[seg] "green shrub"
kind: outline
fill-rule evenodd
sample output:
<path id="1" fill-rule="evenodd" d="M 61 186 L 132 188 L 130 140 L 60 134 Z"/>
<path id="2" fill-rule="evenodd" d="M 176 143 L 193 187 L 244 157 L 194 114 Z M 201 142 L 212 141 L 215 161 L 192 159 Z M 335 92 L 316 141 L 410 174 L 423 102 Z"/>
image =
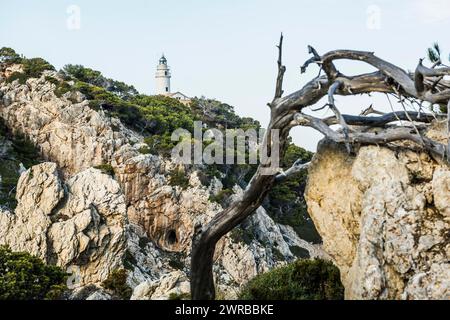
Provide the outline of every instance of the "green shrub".
<path id="1" fill-rule="evenodd" d="M 0 50 L 0 62 L 3 63 L 19 63 L 23 60 L 22 59 L 19 54 L 18 54 L 11 48 L 6 47 L 2 47 Z"/>
<path id="2" fill-rule="evenodd" d="M 32 58 L 30 59 L 24 59 L 22 63 L 23 63 L 24 73 L 30 78 L 39 78 L 42 74 L 44 71 L 49 70 L 53 71 L 56 69 L 50 63 L 45 60 L 41 58 Z"/>
<path id="3" fill-rule="evenodd" d="M 178 168 L 169 172 L 169 184 L 172 186 L 179 186 L 183 189 L 186 189 L 189 185 L 189 179 L 186 175 L 184 169 Z"/>
<path id="4" fill-rule="evenodd" d="M 6 83 L 11 83 L 15 81 L 16 80 L 18 80 L 19 84 L 25 84 L 28 77 L 26 74 L 19 72 L 14 72 L 6 79 Z"/>
<path id="5" fill-rule="evenodd" d="M 278 248 L 274 247 L 273 246 L 272 251 L 273 257 L 275 261 L 284 261 L 285 259 L 285 257 Z"/>
<path id="6" fill-rule="evenodd" d="M 94 86 L 101 87 L 115 94 L 119 97 L 127 100 L 134 96 L 138 94 L 138 92 L 133 86 L 127 85 L 125 83 L 104 77 L 101 72 L 85 67 L 81 65 L 72 65 L 70 64 L 63 67 L 63 72 L 67 78 L 74 78 L 80 81 L 90 84 Z"/>
<path id="7" fill-rule="evenodd" d="M 126 250 L 124 257 L 123 262 L 125 269 L 132 271 L 134 270 L 138 263 L 133 254 L 128 250 Z"/>
<path id="8" fill-rule="evenodd" d="M 316 229 L 307 211 L 307 206 L 303 196 L 307 179 L 307 169 L 295 174 L 285 181 L 273 187 L 266 198 L 265 207 L 268 213 L 275 222 L 282 224 L 291 226 L 301 238 L 309 242 L 316 243 L 321 243 L 321 238 Z M 301 159 L 303 163 L 309 162 L 312 158 L 313 154 L 310 152 L 290 143 L 281 161 L 281 168 L 290 168 L 296 160 Z"/>
<path id="9" fill-rule="evenodd" d="M 147 146 L 144 146 L 140 147 L 138 151 L 142 154 L 150 154 L 151 152 L 150 148 Z"/>
<path id="10" fill-rule="evenodd" d="M 27 169 L 32 166 L 38 164 L 41 160 L 38 150 L 32 142 L 20 133 L 13 135 L 8 129 L 2 120 L 0 120 L 0 144 L 10 143 L 10 145 L 7 149 L 7 157 L 0 160 L 0 174 L 1 178 L 0 189 L 0 205 L 11 209 L 15 209 L 17 203 L 15 198 L 16 194 L 16 187 L 20 176 L 19 171 L 21 162 Z"/>
<path id="11" fill-rule="evenodd" d="M 191 295 L 188 293 L 171 293 L 168 298 L 168 300 L 189 300 L 191 299 Z"/>
<path id="12" fill-rule="evenodd" d="M 99 170 L 104 174 L 110 175 L 112 176 L 114 175 L 114 171 L 113 167 L 109 164 L 103 164 L 101 165 L 95 166 L 94 168 Z"/>
<path id="13" fill-rule="evenodd" d="M 60 82 L 61 81 L 51 76 L 46 76 L 45 79 L 46 81 L 51 83 L 55 85 L 58 85 Z"/>
<path id="14" fill-rule="evenodd" d="M 246 284 L 239 295 L 239 299 L 250 300 L 339 300 L 344 298 L 344 289 L 340 280 L 340 274 L 338 269 L 330 262 L 317 259 L 315 260 L 299 260 L 293 263 L 273 270 L 257 276 Z"/>
<path id="15" fill-rule="evenodd" d="M 169 266 L 175 269 L 179 270 L 183 270 L 184 268 L 184 263 L 177 257 L 172 257 L 169 261 Z"/>
<path id="16" fill-rule="evenodd" d="M 66 93 L 71 91 L 72 89 L 72 88 L 66 81 L 62 81 L 57 84 L 55 89 L 54 92 L 56 96 L 60 98 Z"/>
<path id="17" fill-rule="evenodd" d="M 214 202 L 216 202 L 222 205 L 224 204 L 225 200 L 227 200 L 233 193 L 234 192 L 230 189 L 224 189 L 220 191 L 215 195 L 211 195 L 209 198 L 209 201 Z"/>
<path id="18" fill-rule="evenodd" d="M 292 253 L 293 254 L 298 258 L 307 259 L 311 258 L 310 257 L 309 251 L 305 249 L 298 246 L 292 246 L 289 248 Z"/>
<path id="19" fill-rule="evenodd" d="M 250 245 L 255 237 L 252 232 L 250 228 L 245 228 L 240 225 L 236 227 L 229 233 L 229 235 L 233 242 L 239 242 L 244 243 L 248 245 Z"/>
<path id="20" fill-rule="evenodd" d="M 16 80 L 18 80 L 20 84 L 25 84 L 26 80 L 30 78 L 39 78 L 45 70 L 56 70 L 53 66 L 45 60 L 41 58 L 36 58 L 28 59 L 22 58 L 21 62 L 23 66 L 23 73 L 15 72 L 7 79 L 7 83 L 10 83 Z"/>
<path id="21" fill-rule="evenodd" d="M 13 252 L 4 246 L 0 246 L 0 300 L 32 300 L 55 299 L 60 299 L 67 288 L 65 283 L 68 275 L 63 270 L 56 266 L 45 265 L 40 259 L 25 252 Z"/>
<path id="22" fill-rule="evenodd" d="M 103 281 L 102 285 L 105 289 L 109 290 L 117 297 L 124 300 L 128 300 L 132 294 L 132 289 L 128 286 L 127 281 L 127 271 L 124 269 L 119 269 L 111 272 L 108 277 L 105 281 Z"/>

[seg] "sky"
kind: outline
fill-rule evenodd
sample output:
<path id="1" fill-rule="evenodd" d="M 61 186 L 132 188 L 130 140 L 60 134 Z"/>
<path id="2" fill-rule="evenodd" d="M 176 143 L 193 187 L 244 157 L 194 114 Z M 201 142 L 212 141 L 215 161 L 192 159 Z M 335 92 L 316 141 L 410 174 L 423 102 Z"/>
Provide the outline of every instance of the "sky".
<path id="1" fill-rule="evenodd" d="M 28 57 L 43 57 L 59 69 L 66 64 L 80 64 L 101 71 L 105 76 L 134 85 L 140 92 L 150 94 L 154 93 L 154 73 L 159 57 L 164 53 L 172 70 L 172 91 L 181 91 L 190 96 L 204 96 L 217 99 L 234 106 L 239 115 L 252 117 L 267 125 L 269 118 L 268 102 L 273 99 L 276 73 L 277 44 L 280 32 L 284 33 L 284 63 L 287 67 L 284 89 L 287 94 L 300 89 L 302 85 L 317 75 L 317 69 L 313 67 L 302 75 L 299 68 L 308 57 L 307 45 L 312 45 L 321 53 L 336 49 L 352 49 L 374 51 L 377 55 L 406 69 L 414 70 L 419 58 L 425 57 L 427 47 L 438 41 L 447 56 L 449 51 L 448 34 L 450 27 L 450 1 L 446 0 L 337 0 L 279 0 L 275 1 L 261 0 L 130 0 L 126 1 L 106 0 L 13 0 L 0 0 L 0 47 L 7 46 Z M 373 97 L 339 97 L 336 102 L 343 113 L 357 113 L 372 103 L 380 110 L 386 109 L 387 99 L 377 95 Z M 314 152 L 321 135 L 308 128 L 297 128 L 292 131 L 293 142 Z M 370 71 L 371 68 L 357 62 L 338 63 L 339 71 L 349 75 Z"/>

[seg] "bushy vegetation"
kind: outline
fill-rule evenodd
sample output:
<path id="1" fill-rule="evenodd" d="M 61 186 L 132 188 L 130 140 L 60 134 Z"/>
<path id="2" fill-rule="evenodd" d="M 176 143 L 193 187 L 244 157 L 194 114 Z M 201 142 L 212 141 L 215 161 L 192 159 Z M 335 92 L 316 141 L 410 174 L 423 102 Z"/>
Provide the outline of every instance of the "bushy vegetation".
<path id="1" fill-rule="evenodd" d="M 0 62 L 6 64 L 18 63 L 22 64 L 23 68 L 23 72 L 14 72 L 6 81 L 10 83 L 16 80 L 18 80 L 20 84 L 25 84 L 26 80 L 30 78 L 39 78 L 45 70 L 55 70 L 54 66 L 45 60 L 41 58 L 34 58 L 28 59 L 19 55 L 11 48 L 4 47 L 0 49 Z"/>
<path id="2" fill-rule="evenodd" d="M 19 172 L 21 163 L 26 169 L 37 164 L 41 161 L 38 150 L 33 143 L 20 134 L 13 135 L 7 128 L 4 123 L 0 119 L 0 148 L 5 151 L 0 153 L 0 206 L 10 209 L 14 209 L 17 203 L 15 198 L 16 192 L 16 187 L 20 176 Z"/>
<path id="3" fill-rule="evenodd" d="M 338 269 L 330 262 L 317 259 L 315 260 L 299 260 L 293 263 L 273 270 L 257 276 L 246 284 L 239 295 L 239 299 L 250 300 L 340 300 L 344 298 L 344 289 L 340 280 L 340 274 Z"/>
<path id="4" fill-rule="evenodd" d="M 216 202 L 222 205 L 223 206 L 225 206 L 226 202 L 226 201 L 233 193 L 234 192 L 230 189 L 224 189 L 220 191 L 215 195 L 211 195 L 209 198 L 209 201 L 214 202 Z"/>
<path id="5" fill-rule="evenodd" d="M 11 48 L 6 47 L 2 47 L 1 49 L 0 47 L 0 63 L 12 64 L 13 63 L 21 63 L 22 59 L 22 57 L 18 54 Z"/>
<path id="6" fill-rule="evenodd" d="M 90 101 L 90 106 L 95 109 L 102 109 L 111 115 L 119 118 L 125 124 L 144 135 L 145 143 L 149 146 L 140 149 L 140 153 L 169 156 L 172 149 L 178 142 L 171 141 L 171 133 L 180 127 L 193 133 L 193 121 L 201 121 L 209 127 L 216 127 L 224 129 L 252 129 L 259 130 L 260 123 L 250 118 L 243 118 L 236 115 L 232 106 L 213 99 L 199 98 L 193 98 L 190 107 L 181 104 L 178 100 L 163 96 L 150 96 L 138 94 L 131 89 L 118 94 L 108 89 L 113 81 L 102 76 L 100 72 L 80 66 L 67 65 L 64 69 L 65 75 L 75 81 L 74 89 L 84 94 Z M 306 240 L 314 242 L 321 241 L 306 211 L 306 205 L 303 199 L 303 194 L 306 178 L 306 173 L 300 173 L 289 180 L 275 187 L 268 197 L 267 206 L 269 214 L 278 222 L 290 225 Z M 226 206 L 228 197 L 233 193 L 229 192 L 236 184 L 244 188 L 256 171 L 257 166 L 248 164 L 215 164 L 202 167 L 203 177 L 202 181 L 207 185 L 213 177 L 220 179 L 224 187 L 224 191 L 215 196 L 210 199 Z M 299 158 L 309 161 L 313 155 L 303 149 L 291 144 L 282 160 L 282 166 L 288 167 Z M 170 185 L 188 188 L 188 180 L 184 172 L 177 169 L 169 174 Z"/>
<path id="7" fill-rule="evenodd" d="M 109 164 L 104 164 L 96 166 L 93 168 L 100 170 L 102 173 L 113 176 L 114 175 L 114 171 L 113 167 Z"/>
<path id="8" fill-rule="evenodd" d="M 111 272 L 106 280 L 102 284 L 103 287 L 108 290 L 116 297 L 124 300 L 128 300 L 132 294 L 132 290 L 127 283 L 127 271 L 124 269 L 118 269 Z"/>
<path id="9" fill-rule="evenodd" d="M 189 300 L 191 299 L 191 295 L 188 293 L 172 293 L 170 294 L 169 295 L 168 300 Z"/>
<path id="10" fill-rule="evenodd" d="M 178 186 L 182 188 L 182 189 L 186 189 L 189 185 L 189 179 L 186 175 L 185 170 L 182 168 L 177 168 L 169 172 L 169 184 L 172 186 Z"/>
<path id="11" fill-rule="evenodd" d="M 58 267 L 44 264 L 40 259 L 24 252 L 13 252 L 4 246 L 0 246 L 0 300 L 32 300 L 55 299 L 61 298 L 66 289 L 66 280 L 68 275 Z"/>
<path id="12" fill-rule="evenodd" d="M 253 240 L 255 237 L 252 230 L 241 225 L 235 227 L 229 234 L 232 241 L 237 243 L 239 242 L 244 243 L 248 245 L 250 245 Z"/>
<path id="13" fill-rule="evenodd" d="M 314 243 L 320 243 L 321 239 L 312 221 L 307 212 L 307 207 L 303 196 L 305 189 L 307 177 L 307 171 L 305 170 L 291 177 L 286 181 L 273 187 L 268 196 L 264 204 L 267 211 L 274 220 L 279 223 L 292 226 L 296 232 L 301 238 Z M 281 167 L 289 169 L 296 160 L 300 159 L 305 163 L 311 161 L 313 154 L 291 143 L 288 147 L 284 156 L 281 160 Z"/>
<path id="14" fill-rule="evenodd" d="M 138 91 L 134 87 L 119 81 L 104 77 L 101 72 L 85 67 L 81 65 L 73 65 L 69 64 L 64 67 L 62 71 L 66 76 L 75 78 L 82 82 L 90 84 L 94 86 L 101 87 L 123 99 L 127 100 L 132 97 L 138 94 Z"/>
<path id="15" fill-rule="evenodd" d="M 144 136 L 144 140 L 148 147 L 142 147 L 139 151 L 143 154 L 151 154 L 169 156 L 172 149 L 178 142 L 171 141 L 171 133 L 178 128 L 187 129 L 192 135 L 194 121 L 202 121 L 207 127 L 202 129 L 217 128 L 226 130 L 241 129 L 245 131 L 249 129 L 260 130 L 260 123 L 251 118 L 240 117 L 235 112 L 233 106 L 213 99 L 202 98 L 193 98 L 190 106 L 183 105 L 178 100 L 163 96 L 151 96 L 139 94 L 134 87 L 105 77 L 98 71 L 78 65 L 67 65 L 62 69 L 63 81 L 50 77 L 46 80 L 56 85 L 55 94 L 59 97 L 70 91 L 80 91 L 89 101 L 89 106 L 95 110 L 102 110 L 111 116 L 119 118 L 123 124 L 138 132 Z M 303 194 L 306 178 L 305 172 L 299 174 L 285 182 L 276 186 L 270 193 L 265 203 L 269 214 L 278 222 L 290 225 L 306 240 L 320 243 L 320 239 L 306 211 L 306 205 L 303 198 Z M 200 167 L 202 174 L 201 181 L 207 186 L 214 176 L 221 181 L 224 191 L 212 197 L 210 201 L 215 201 L 225 206 L 229 203 L 228 198 L 231 194 L 231 189 L 237 184 L 244 189 L 257 169 L 257 165 L 243 164 L 213 164 Z M 282 167 L 288 167 L 299 158 L 309 160 L 312 154 L 292 144 L 288 149 L 282 161 Z M 174 171 L 169 174 L 170 183 L 184 188 L 188 186 L 187 176 L 179 171 Z M 19 58 L 15 53 L 5 49 L 3 59 L 16 62 Z M 40 68 L 27 68 L 31 73 L 38 74 L 40 70 L 52 67 L 46 65 L 44 60 L 40 62 Z M 105 166 L 100 168 L 104 173 L 113 174 L 111 168 Z M 248 160 L 248 149 L 245 156 Z"/>

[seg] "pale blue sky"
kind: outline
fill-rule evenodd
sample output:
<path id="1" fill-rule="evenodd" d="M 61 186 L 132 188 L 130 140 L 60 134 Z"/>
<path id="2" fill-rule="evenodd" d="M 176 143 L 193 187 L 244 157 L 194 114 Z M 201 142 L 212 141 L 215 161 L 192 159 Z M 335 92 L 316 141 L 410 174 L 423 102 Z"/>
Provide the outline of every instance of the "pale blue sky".
<path id="1" fill-rule="evenodd" d="M 172 88 L 193 96 L 205 95 L 234 105 L 240 115 L 253 117 L 266 124 L 269 114 L 266 104 L 273 96 L 276 71 L 276 43 L 281 30 L 285 35 L 285 63 L 287 67 L 285 89 L 288 93 L 295 90 L 317 73 L 315 69 L 301 76 L 298 68 L 308 57 L 306 46 L 311 43 L 320 52 L 344 48 L 375 51 L 377 55 L 412 70 L 420 57 L 424 57 L 426 48 L 437 40 L 447 54 L 450 50 L 448 35 L 450 28 L 450 0 L 375 0 L 369 1 L 339 0 L 292 1 L 240 0 L 183 0 L 156 1 L 132 0 L 124 1 L 102 0 L 45 0 L 0 0 L 0 46 L 10 46 L 28 57 L 41 56 L 59 68 L 68 63 L 81 64 L 99 70 L 107 76 L 132 84 L 141 92 L 149 94 L 153 92 L 155 67 L 160 54 L 164 52 L 172 69 Z M 295 129 L 292 135 L 297 144 L 313 150 L 319 136 L 308 129 Z M 371 102 L 366 98 L 338 98 L 344 112 L 349 113 Z M 80 30 L 68 30 L 67 25 L 69 5 L 77 5 L 81 11 Z M 339 64 L 342 73 L 350 74 L 371 70 L 354 63 Z M 381 109 L 385 107 L 386 101 L 375 96 L 375 105 Z M 374 13 L 379 9 L 379 20 Z M 370 25 L 380 28 L 368 28 L 368 20 Z"/>

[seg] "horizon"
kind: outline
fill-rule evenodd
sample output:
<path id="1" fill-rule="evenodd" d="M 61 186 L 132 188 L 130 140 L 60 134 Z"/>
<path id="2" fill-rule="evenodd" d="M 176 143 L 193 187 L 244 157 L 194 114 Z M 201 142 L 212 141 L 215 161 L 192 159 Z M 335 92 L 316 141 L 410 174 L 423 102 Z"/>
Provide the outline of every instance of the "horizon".
<path id="1" fill-rule="evenodd" d="M 450 25 L 450 2 L 443 0 L 422 0 L 389 2 L 385 0 L 361 1 L 345 7 L 346 0 L 337 4 L 327 0 L 308 3 L 309 11 L 301 2 L 289 1 L 274 2 L 253 0 L 242 2 L 212 3 L 205 0 L 185 2 L 168 1 L 164 3 L 138 0 L 125 5 L 115 1 L 48 1 L 44 4 L 19 1 L 2 3 L 2 12 L 7 13 L 0 20 L 0 45 L 10 47 L 28 57 L 42 57 L 60 70 L 65 64 L 80 64 L 101 72 L 105 76 L 134 86 L 142 94 L 153 94 L 156 66 L 162 53 L 166 56 L 172 72 L 172 92 L 179 91 L 192 97 L 206 96 L 234 106 L 237 115 L 254 118 L 266 127 L 270 116 L 265 103 L 271 101 L 275 89 L 277 52 L 275 46 L 281 31 L 285 35 L 284 62 L 287 68 L 285 80 L 285 95 L 295 91 L 317 74 L 317 67 L 310 67 L 306 74 L 301 75 L 299 67 L 308 59 L 307 45 L 312 45 L 321 53 L 340 48 L 373 51 L 380 57 L 393 62 L 407 70 L 413 70 L 419 59 L 426 56 L 426 49 L 435 42 L 439 42 L 446 58 L 450 48 L 445 42 L 445 31 Z M 296 144 L 314 152 L 321 135 L 309 128 L 296 128 L 291 135 Z M 345 114 L 359 113 L 365 101 L 364 97 L 338 97 L 337 101 Z M 346 62 L 337 65 L 344 74 L 353 74 L 373 70 L 364 65 Z M 381 95 L 376 95 L 373 100 L 375 109 L 386 110 L 386 99 Z M 313 18 L 317 17 L 318 12 L 322 17 L 321 22 Z"/>

